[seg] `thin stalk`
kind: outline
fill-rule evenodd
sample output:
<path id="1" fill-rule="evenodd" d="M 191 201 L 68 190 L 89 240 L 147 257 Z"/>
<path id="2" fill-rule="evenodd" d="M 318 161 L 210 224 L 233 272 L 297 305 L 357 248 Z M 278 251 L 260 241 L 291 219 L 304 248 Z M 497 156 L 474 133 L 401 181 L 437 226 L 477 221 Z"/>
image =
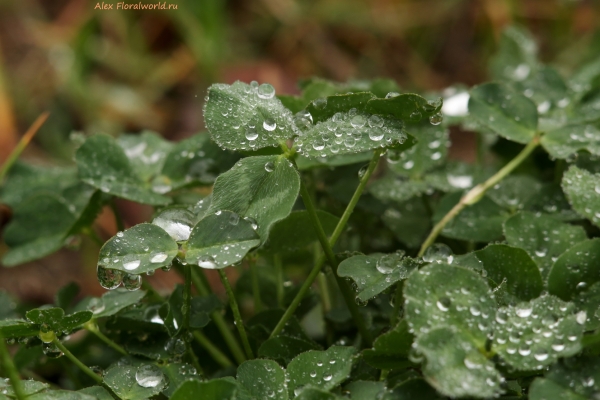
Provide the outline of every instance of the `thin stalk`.
<path id="1" fill-rule="evenodd" d="M 113 213 L 118 231 L 122 231 L 126 229 L 125 228 L 124 222 L 121 216 L 117 206 L 113 198 L 113 200 L 109 202 L 109 204 Z"/>
<path id="2" fill-rule="evenodd" d="M 103 384 L 103 379 L 95 373 L 84 364 L 76 357 L 56 338 L 55 338 L 53 343 L 64 353 L 64 355 L 87 375 L 98 384 Z"/>
<path id="3" fill-rule="evenodd" d="M 234 366 L 230 359 L 213 344 L 202 332 L 198 331 L 194 331 L 193 335 L 196 340 L 212 357 L 220 366 L 224 368 Z"/>
<path id="4" fill-rule="evenodd" d="M 518 155 L 495 174 L 483 183 L 476 186 L 463 196 L 457 204 L 436 224 L 427 238 L 421 247 L 418 256 L 422 256 L 430 245 L 434 243 L 437 237 L 448 223 L 460 213 L 467 206 L 477 203 L 487 191 L 507 176 L 523 162 L 533 151 L 539 144 L 539 137 L 535 136 Z"/>
<path id="5" fill-rule="evenodd" d="M 284 302 L 284 281 L 282 260 L 280 254 L 275 254 L 273 258 L 274 265 L 275 269 L 276 287 L 276 291 L 277 303 L 278 307 L 283 308 Z"/>
<path id="6" fill-rule="evenodd" d="M 37 118 L 23 136 L 9 155 L 6 161 L 0 167 L 0 183 L 2 183 L 5 176 L 23 151 L 49 116 L 49 112 L 44 112 Z"/>
<path id="7" fill-rule="evenodd" d="M 191 274 L 191 266 L 186 264 L 183 268 L 184 272 L 184 279 L 183 308 L 182 307 L 183 318 L 184 330 L 189 331 L 190 322 L 191 306 L 191 287 L 192 283 Z"/>
<path id="8" fill-rule="evenodd" d="M 248 260 L 251 276 L 253 297 L 254 307 L 254 312 L 259 313 L 262 309 L 262 303 L 260 294 L 260 290 L 258 273 L 256 264 L 256 260 L 248 258 Z"/>
<path id="9" fill-rule="evenodd" d="M 383 150 L 376 150 L 371 160 L 365 173 L 362 177 L 351 199 L 342 216 L 329 240 L 330 247 L 333 247 L 344 229 L 353 211 L 363 192 L 366 185 L 377 165 Z M 271 338 L 279 334 L 287 322 L 292 316 L 303 298 L 306 294 L 320 271 L 325 262 L 325 257 L 321 257 L 310 272 L 300 289 L 271 334 Z M 335 273 L 337 277 L 337 271 Z"/>
<path id="10" fill-rule="evenodd" d="M 82 229 L 82 233 L 83 233 L 95 242 L 99 247 L 101 247 L 105 244 L 102 240 L 94 230 L 90 227 L 85 227 L 87 228 Z"/>
<path id="11" fill-rule="evenodd" d="M 331 299 L 330 295 L 327 281 L 327 277 L 323 273 L 319 273 L 317 279 L 317 283 L 318 283 L 321 300 L 322 305 L 323 315 L 326 315 L 331 309 Z"/>
<path id="12" fill-rule="evenodd" d="M 246 359 L 243 351 L 239 343 L 229 328 L 229 327 L 222 314 L 218 311 L 213 311 L 210 315 L 212 319 L 238 364 L 243 363 Z M 209 296 L 212 292 L 204 274 L 193 268 L 192 271 L 192 282 L 200 296 Z M 176 265 L 179 271 L 180 265 Z M 216 348 L 213 344 L 212 346 Z"/>
<path id="13" fill-rule="evenodd" d="M 26 396 L 21 383 L 18 371 L 15 366 L 11 358 L 6 345 L 4 339 L 0 333 L 0 363 L 3 367 L 7 374 L 13 388 L 15 395 L 18 400 L 25 400 Z"/>
<path id="14" fill-rule="evenodd" d="M 192 364 L 196 370 L 200 375 L 205 376 L 204 372 L 195 353 L 194 353 L 193 349 L 191 345 L 191 341 L 186 339 L 185 344 L 186 342 L 186 346 L 187 352 L 192 362 Z"/>
<path id="15" fill-rule="evenodd" d="M 102 333 L 99 329 L 95 322 L 92 320 L 85 324 L 84 327 L 87 331 L 93 334 L 97 337 L 107 345 L 123 355 L 128 356 L 127 352 L 124 348 L 113 341 Z"/>
<path id="16" fill-rule="evenodd" d="M 218 272 L 229 299 L 231 309 L 233 313 L 234 319 L 239 335 L 240 335 L 245 352 L 248 359 L 253 359 L 254 355 L 249 342 L 244 326 L 243 322 L 236 299 L 231 286 L 227 277 L 223 269 L 218 269 Z"/>
<path id="17" fill-rule="evenodd" d="M 390 320 L 390 326 L 395 327 L 399 320 L 400 309 L 403 303 L 402 299 L 403 297 L 403 282 L 401 281 L 396 284 L 396 290 L 394 294 L 394 306 Z"/>

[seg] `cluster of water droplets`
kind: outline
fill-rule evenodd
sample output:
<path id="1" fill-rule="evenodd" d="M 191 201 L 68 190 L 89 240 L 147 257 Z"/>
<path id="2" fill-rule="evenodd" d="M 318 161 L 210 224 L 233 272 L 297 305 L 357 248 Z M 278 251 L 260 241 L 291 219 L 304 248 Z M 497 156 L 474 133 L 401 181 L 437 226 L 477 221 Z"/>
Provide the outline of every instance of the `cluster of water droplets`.
<path id="1" fill-rule="evenodd" d="M 204 111 L 206 124 L 216 142 L 222 147 L 234 150 L 251 150 L 269 146 L 278 146 L 280 141 L 288 138 L 290 131 L 294 129 L 292 114 L 275 96 L 275 89 L 268 83 L 259 84 L 255 80 L 248 84 L 237 81 L 231 85 L 221 84 L 214 84 L 209 90 L 212 95 L 207 96 Z"/>
<path id="2" fill-rule="evenodd" d="M 584 325 L 587 319 L 585 311 L 575 312 L 574 304 L 564 302 L 552 296 L 546 295 L 527 303 L 521 303 L 515 306 L 500 308 L 497 312 L 495 318 L 494 347 L 498 349 L 503 359 L 515 368 L 527 370 L 541 369 L 545 366 L 551 364 L 558 358 L 572 355 L 580 349 L 580 341 Z"/>
<path id="3" fill-rule="evenodd" d="M 333 353 L 333 357 L 327 359 L 323 358 L 314 362 L 313 368 L 303 368 L 299 378 L 300 382 L 314 382 L 314 385 L 310 383 L 297 385 L 294 378 L 290 379 L 288 374 L 286 378 L 287 383 L 291 382 L 292 386 L 295 387 L 294 392 L 294 396 L 299 396 L 305 388 L 322 386 L 328 382 L 332 381 L 335 374 L 339 369 L 338 361 Z"/>
<path id="4" fill-rule="evenodd" d="M 330 118 L 312 125 L 312 117 L 308 111 L 302 111 L 295 116 L 295 121 L 300 131 L 298 136 L 295 140 L 295 146 L 298 152 L 309 157 L 324 157 L 331 156 L 341 153 L 355 153 L 378 147 L 385 147 L 397 143 L 403 143 L 406 139 L 406 134 L 403 130 L 404 124 L 400 120 L 364 113 L 351 108 L 348 112 L 337 112 Z"/>
<path id="5" fill-rule="evenodd" d="M 600 208 L 597 207 L 598 201 L 598 195 L 600 192 L 600 174 L 593 174 L 583 169 L 575 169 L 573 172 L 569 171 L 563 176 L 563 186 L 572 199 L 577 211 L 591 220 L 597 225 L 600 225 Z"/>

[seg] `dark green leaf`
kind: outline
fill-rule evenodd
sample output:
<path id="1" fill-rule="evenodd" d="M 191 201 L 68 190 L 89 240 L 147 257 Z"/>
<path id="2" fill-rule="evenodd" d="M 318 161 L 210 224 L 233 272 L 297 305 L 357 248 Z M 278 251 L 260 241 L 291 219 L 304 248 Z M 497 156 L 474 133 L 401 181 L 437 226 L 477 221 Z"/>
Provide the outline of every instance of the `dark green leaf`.
<path id="1" fill-rule="evenodd" d="M 536 214 L 528 212 L 520 212 L 504 222 L 504 234 L 509 245 L 525 249 L 528 253 L 537 263 L 541 271 L 542 277 L 546 278 L 549 273 L 553 263 L 560 255 L 573 245 L 586 239 L 586 234 L 583 228 L 563 223 L 550 216 L 542 214 Z"/>
<path id="2" fill-rule="evenodd" d="M 194 228 L 185 246 L 187 262 L 208 269 L 220 269 L 237 263 L 242 260 L 249 251 L 260 244 L 260 238 L 255 230 L 252 222 L 242 218 L 234 212 L 228 211 L 219 211 L 202 219 Z"/>
<path id="3" fill-rule="evenodd" d="M 308 351 L 297 356 L 290 362 L 287 368 L 287 372 L 289 380 L 288 384 L 288 388 L 291 398 L 299 390 L 305 387 L 310 387 L 319 388 L 325 390 L 330 390 L 341 384 L 350 374 L 354 359 L 356 349 L 352 347 L 333 346 L 325 351 Z"/>
<path id="4" fill-rule="evenodd" d="M 431 226 L 429 222 L 429 212 L 421 198 L 415 198 L 386 209 L 381 217 L 384 223 L 392 232 L 398 240 L 410 248 L 416 248 L 421 245 L 426 236 L 429 232 Z"/>
<path id="5" fill-rule="evenodd" d="M 60 289 L 55 296 L 55 303 L 57 307 L 64 309 L 68 309 L 80 290 L 79 285 L 74 282 L 71 282 Z"/>
<path id="6" fill-rule="evenodd" d="M 25 395 L 29 396 L 43 391 L 50 386 L 46 383 L 40 382 L 32 380 L 21 380 L 21 386 Z M 8 379 L 0 379 L 0 393 L 5 394 L 11 398 L 15 396 L 14 391 Z"/>
<path id="7" fill-rule="evenodd" d="M 404 381 L 393 389 L 390 393 L 384 396 L 382 400 L 419 400 L 423 399 L 434 400 L 440 400 L 442 399 L 441 395 L 424 380 L 419 378 L 411 378 Z"/>
<path id="8" fill-rule="evenodd" d="M 242 159 L 230 170 L 218 177 L 214 185 L 212 202 L 206 214 L 212 214 L 218 211 L 227 210 L 235 212 L 242 218 L 249 218 L 254 220 L 258 226 L 257 231 L 262 241 L 266 241 L 271 224 L 288 216 L 298 196 L 300 185 L 300 179 L 297 171 L 289 161 L 281 156 L 257 156 Z"/>
<path id="9" fill-rule="evenodd" d="M 537 384 L 535 380 L 530 390 L 530 398 L 533 400 L 541 400 L 545 398 L 549 400 L 560 399 L 574 400 L 593 399 L 600 390 L 600 363 L 597 357 L 578 357 L 564 360 L 564 362 L 555 364 L 546 375 L 546 383 L 543 385 Z M 556 397 L 564 394 L 565 397 Z"/>
<path id="10" fill-rule="evenodd" d="M 499 45 L 499 49 L 495 56 L 491 60 L 490 67 L 492 74 L 495 79 L 502 80 L 522 81 L 526 79 L 532 70 L 538 65 L 537 58 L 537 45 L 530 33 L 522 28 L 515 26 L 510 26 L 503 30 Z"/>
<path id="11" fill-rule="evenodd" d="M 527 144 L 536 134 L 538 116 L 536 106 L 530 99 L 506 86 L 498 83 L 488 83 L 474 87 L 471 91 L 469 102 L 469 113 L 478 123 L 509 140 Z"/>
<path id="12" fill-rule="evenodd" d="M 529 399 L 534 400 L 585 400 L 589 398 L 574 393 L 569 387 L 564 387 L 551 380 L 543 378 L 536 378 L 532 383 L 529 389 Z"/>
<path id="13" fill-rule="evenodd" d="M 292 115 L 274 95 L 274 90 L 271 85 L 265 84 L 256 87 L 236 80 L 232 85 L 222 84 L 213 84 L 208 91 L 208 100 L 205 106 L 204 113 L 206 124 L 214 141 L 221 147 L 232 150 L 250 150 L 279 145 L 292 136 L 296 128 L 292 120 Z"/>
<path id="14" fill-rule="evenodd" d="M 600 305 L 600 282 L 596 282 L 588 288 L 587 287 L 582 287 L 576 288 L 578 292 L 572 301 L 576 304 L 578 310 L 583 310 L 586 314 L 585 331 L 593 331 L 600 328 L 600 312 L 598 312 Z"/>
<path id="15" fill-rule="evenodd" d="M 0 333 L 3 337 L 7 339 L 23 337 L 36 336 L 39 332 L 39 328 L 23 320 L 17 319 L 5 319 L 0 321 Z"/>
<path id="16" fill-rule="evenodd" d="M 505 178 L 499 183 L 487 191 L 487 196 L 499 205 L 504 208 L 512 210 L 516 210 L 522 208 L 532 196 L 536 196 L 542 185 L 535 179 L 526 175 L 512 175 Z"/>
<path id="17" fill-rule="evenodd" d="M 545 213 L 564 221 L 570 221 L 579 219 L 579 216 L 572 209 L 564 193 L 559 184 L 551 183 L 543 185 L 541 189 L 533 196 L 531 196 L 525 205 L 524 209 L 537 213 Z"/>
<path id="18" fill-rule="evenodd" d="M 113 400 L 113 398 L 109 392 L 103 387 L 101 386 L 92 386 L 80 390 L 77 392 L 91 396 L 96 400 Z"/>
<path id="19" fill-rule="evenodd" d="M 316 126 L 317 124 L 329 120 L 337 113 L 348 113 L 351 109 L 355 109 L 356 112 L 364 112 L 368 102 L 376 97 L 372 93 L 366 92 L 360 92 L 358 93 L 337 94 L 323 98 L 319 98 L 309 104 L 306 109 L 311 115 L 312 121 Z"/>
<path id="20" fill-rule="evenodd" d="M 139 274 L 155 270 L 164 266 L 169 266 L 179 250 L 177 244 L 164 229 L 152 224 L 143 223 L 119 233 L 107 241 L 100 250 L 98 264 L 103 267 L 107 268 L 120 270 L 130 274 Z"/>
<path id="21" fill-rule="evenodd" d="M 410 94 L 402 94 L 394 97 L 374 99 L 368 102 L 366 109 L 367 113 L 391 117 L 408 122 L 417 122 L 424 118 L 428 118 L 434 115 L 440 111 L 442 106 L 441 102 L 434 104 L 430 103 L 420 95 L 408 93 Z"/>
<path id="22" fill-rule="evenodd" d="M 113 138 L 105 135 L 96 135 L 88 138 L 85 142 L 76 152 L 75 157 L 78 167 L 80 179 L 106 193 L 141 203 L 155 205 L 164 205 L 170 202 L 169 198 L 151 191 L 136 172 L 131 164 L 124 151 Z"/>
<path id="23" fill-rule="evenodd" d="M 292 252 L 306 247 L 317 240 L 313 225 L 306 210 L 291 212 L 286 218 L 275 223 L 272 227 L 269 240 L 265 246 L 266 250 L 276 252 Z M 339 218 L 324 211 L 317 210 L 317 215 L 325 233 L 329 237 L 333 232 L 339 221 Z"/>
<path id="24" fill-rule="evenodd" d="M 483 347 L 491 328 L 491 317 L 495 310 L 495 303 L 489 288 L 483 278 L 471 270 L 461 267 L 444 264 L 433 263 L 419 270 L 415 270 L 404 284 L 405 312 L 405 317 L 409 325 L 416 335 L 420 335 L 432 329 L 442 326 L 451 326 L 471 341 L 478 347 Z"/>
<path id="25" fill-rule="evenodd" d="M 450 327 L 441 326 L 419 336 L 416 341 L 416 348 L 425 358 L 423 373 L 426 380 L 442 394 L 452 397 L 466 397 L 489 398 L 498 396 L 501 391 L 500 386 L 501 376 L 495 368 L 493 363 L 487 359 L 471 341 L 468 336 Z"/>
<path id="26" fill-rule="evenodd" d="M 177 363 L 171 363 L 161 368 L 162 371 L 167 378 L 168 386 L 164 389 L 162 393 L 167 396 L 170 397 L 184 382 L 194 380 L 200 381 L 201 377 L 192 365 L 185 363 L 175 362 Z"/>
<path id="27" fill-rule="evenodd" d="M 566 303 L 553 296 L 546 295 L 531 301 L 500 309 L 496 312 L 496 319 L 493 348 L 509 365 L 519 370 L 537 370 L 554 363 L 559 357 L 569 357 L 579 352 L 581 348 L 581 339 L 584 320 L 579 323 L 581 318 L 586 318 L 583 314 L 574 315 L 575 306 L 571 303 Z"/>
<path id="28" fill-rule="evenodd" d="M 99 298 L 88 297 L 81 301 L 75 308 L 75 310 L 88 310 L 92 312 L 95 319 L 99 318 L 108 317 L 116 314 L 120 311 L 134 304 L 137 304 L 146 294 L 146 292 L 141 290 L 132 291 L 122 288 L 118 288 L 105 293 Z"/>
<path id="29" fill-rule="evenodd" d="M 165 140 L 157 133 L 150 131 L 144 131 L 139 134 L 126 134 L 120 135 L 117 139 L 117 144 L 122 148 L 130 162 L 131 167 L 140 178 L 144 181 L 148 181 L 153 177 L 158 174 L 165 163 L 166 156 L 174 145 Z"/>
<path id="30" fill-rule="evenodd" d="M 167 380 L 160 368 L 152 364 L 141 364 L 137 365 L 116 365 L 108 369 L 104 375 L 104 383 L 114 391 L 121 399 L 126 400 L 130 399 L 133 400 L 148 398 L 161 392 L 167 386 Z"/>
<path id="31" fill-rule="evenodd" d="M 577 125 L 573 126 L 568 126 L 549 131 L 542 136 L 541 140 L 541 144 L 552 157 L 564 159 L 581 150 L 585 150 L 594 155 L 600 155 L 600 130 L 592 125 Z"/>
<path id="32" fill-rule="evenodd" d="M 591 220 L 596 225 L 600 227 L 600 174 L 593 174 L 585 170 L 572 165 L 567 172 L 563 175 L 562 186 L 574 210 L 581 215 Z"/>
<path id="33" fill-rule="evenodd" d="M 0 320 L 8 319 L 13 318 L 17 318 L 16 307 L 17 309 L 17 304 L 9 294 L 3 290 L 0 290 Z"/>
<path id="34" fill-rule="evenodd" d="M 237 379 L 240 384 L 245 387 L 252 397 L 260 399 L 267 399 L 288 400 L 288 393 L 285 387 L 285 371 L 275 361 L 267 360 L 257 360 L 244 361 L 237 369 Z"/>
<path id="35" fill-rule="evenodd" d="M 543 289 L 543 283 L 539 268 L 533 259 L 523 249 L 506 245 L 496 244 L 492 244 L 481 250 L 474 253 L 483 264 L 484 269 L 487 273 L 487 277 L 493 280 L 496 284 L 500 284 L 504 281 L 506 281 L 508 293 L 526 301 L 538 297 Z"/>
<path id="36" fill-rule="evenodd" d="M 385 369 L 403 369 L 414 364 L 407 359 L 415 336 L 410 333 L 406 320 L 402 320 L 395 328 L 381 335 L 374 341 L 372 349 L 367 349 L 362 352 L 362 357 L 367 363 L 376 368 Z"/>
<path id="37" fill-rule="evenodd" d="M 431 190 L 431 186 L 426 182 L 418 180 L 412 180 L 389 173 L 382 178 L 377 180 L 370 185 L 369 192 L 376 198 L 383 201 L 401 203 L 423 194 Z"/>
<path id="38" fill-rule="evenodd" d="M 583 289 L 588 288 L 600 280 L 600 237 L 595 239 L 584 241 L 576 244 L 570 248 L 559 257 L 554 264 L 548 277 L 548 291 L 564 300 L 571 300 L 577 293 Z"/>
<path id="39" fill-rule="evenodd" d="M 267 340 L 262 344 L 258 350 L 258 356 L 272 359 L 277 361 L 282 365 L 286 365 L 293 359 L 300 354 L 312 350 L 317 350 L 319 346 L 305 339 L 282 335 L 280 335 Z"/>
<path id="40" fill-rule="evenodd" d="M 187 400 L 191 399 L 198 400 L 232 400 L 236 399 L 237 385 L 233 382 L 226 378 L 221 378 L 203 382 L 192 380 L 184 382 L 175 392 L 170 399 L 173 400 Z"/>

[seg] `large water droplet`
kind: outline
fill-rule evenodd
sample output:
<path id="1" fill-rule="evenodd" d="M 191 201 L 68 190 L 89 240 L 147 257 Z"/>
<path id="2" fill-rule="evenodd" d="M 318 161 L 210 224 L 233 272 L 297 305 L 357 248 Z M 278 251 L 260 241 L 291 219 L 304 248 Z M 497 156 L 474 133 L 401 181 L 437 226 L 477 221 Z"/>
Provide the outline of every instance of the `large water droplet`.
<path id="1" fill-rule="evenodd" d="M 355 115 L 351 120 L 351 126 L 355 128 L 362 128 L 366 123 L 366 119 L 364 116 L 360 115 Z"/>
<path id="2" fill-rule="evenodd" d="M 207 255 L 203 256 L 199 259 L 198 264 L 201 268 L 210 269 L 216 269 L 217 265 L 215 259 L 210 256 Z"/>
<path id="3" fill-rule="evenodd" d="M 326 107 L 327 103 L 327 99 L 325 98 L 320 98 L 313 101 L 313 106 L 318 109 L 322 109 Z"/>
<path id="4" fill-rule="evenodd" d="M 245 136 L 247 140 L 253 141 L 257 139 L 258 138 L 258 134 L 256 128 L 254 127 L 247 127 L 245 132 Z"/>
<path id="5" fill-rule="evenodd" d="M 441 113 L 437 113 L 429 117 L 429 120 L 432 125 L 436 125 L 436 126 L 442 123 L 443 121 L 443 116 Z"/>
<path id="6" fill-rule="evenodd" d="M 398 262 L 398 258 L 394 255 L 384 255 L 377 261 L 376 265 L 376 269 L 380 272 L 384 274 L 388 274 L 392 273 L 397 266 Z"/>
<path id="7" fill-rule="evenodd" d="M 150 260 L 151 263 L 160 263 L 164 261 L 168 258 L 168 254 L 163 252 L 159 252 L 161 253 L 156 253 Z"/>
<path id="8" fill-rule="evenodd" d="M 277 125 L 275 121 L 276 120 L 270 119 L 272 118 L 268 118 L 264 120 L 263 124 L 263 128 L 268 131 L 272 131 L 276 129 Z"/>
<path id="9" fill-rule="evenodd" d="M 423 261 L 433 263 L 433 262 L 440 263 L 452 263 L 454 258 L 453 253 L 449 246 L 442 243 L 436 243 L 427 248 L 423 256 Z"/>
<path id="10" fill-rule="evenodd" d="M 524 305 L 526 306 L 517 307 L 515 311 L 518 317 L 524 318 L 528 317 L 532 314 L 533 308 L 529 305 Z"/>
<path id="11" fill-rule="evenodd" d="M 275 166 L 273 162 L 267 162 L 265 165 L 265 170 L 268 172 L 273 172 L 275 168 Z"/>
<path id="12" fill-rule="evenodd" d="M 62 356 L 63 354 L 61 350 L 52 342 L 50 343 L 42 343 L 42 346 L 43 352 L 47 357 L 52 358 L 58 358 Z"/>
<path id="13" fill-rule="evenodd" d="M 257 93 L 259 98 L 264 99 L 270 99 L 274 97 L 276 91 L 275 90 L 273 86 L 267 83 L 262 83 L 258 88 Z"/>
<path id="14" fill-rule="evenodd" d="M 137 269 L 140 265 L 141 264 L 141 260 L 137 259 L 139 260 L 134 260 L 123 263 L 124 270 L 125 269 L 129 271 Z"/>
<path id="15" fill-rule="evenodd" d="M 451 307 L 451 302 L 450 298 L 446 297 L 442 297 L 436 302 L 436 307 L 437 305 L 438 309 L 444 312 L 449 310 L 450 305 Z"/>
<path id="16" fill-rule="evenodd" d="M 141 275 L 131 274 L 126 274 L 123 279 L 123 286 L 128 290 L 133 291 L 137 290 L 141 287 L 142 283 L 142 280 Z"/>
<path id="17" fill-rule="evenodd" d="M 156 366 L 148 364 L 140 366 L 136 372 L 135 378 L 137 383 L 141 386 L 147 388 L 152 388 L 157 386 L 164 380 L 164 376 L 161 370 Z"/>
<path id="18" fill-rule="evenodd" d="M 124 273 L 122 271 L 114 269 L 109 269 L 102 266 L 98 265 L 97 270 L 97 277 L 100 284 L 103 288 L 110 290 L 117 288 L 122 282 L 123 277 Z"/>
<path id="19" fill-rule="evenodd" d="M 188 240 L 190 235 L 195 217 L 189 210 L 178 208 L 169 208 L 171 209 L 166 209 L 161 212 L 153 219 L 152 224 L 159 226 L 167 232 L 174 240 L 179 241 Z"/>

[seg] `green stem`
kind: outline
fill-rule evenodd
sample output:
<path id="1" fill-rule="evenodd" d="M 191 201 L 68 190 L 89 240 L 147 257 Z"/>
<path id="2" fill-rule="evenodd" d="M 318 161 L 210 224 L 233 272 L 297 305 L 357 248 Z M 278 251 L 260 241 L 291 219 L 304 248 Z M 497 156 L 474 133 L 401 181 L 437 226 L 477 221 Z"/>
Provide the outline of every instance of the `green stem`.
<path id="1" fill-rule="evenodd" d="M 361 180 L 342 216 L 329 240 L 330 247 L 333 247 L 344 229 L 351 215 L 365 188 L 367 183 L 375 169 L 383 151 L 380 149 L 375 151 L 366 171 Z M 325 258 L 323 256 L 314 266 L 295 297 L 274 329 L 270 336 L 271 338 L 279 334 L 289 319 L 290 319 L 317 276 L 325 262 Z M 335 274 L 337 277 L 337 270 Z"/>
<path id="2" fill-rule="evenodd" d="M 124 348 L 113 341 L 102 333 L 99 329 L 97 325 L 93 319 L 84 325 L 84 328 L 89 332 L 93 334 L 97 337 L 107 345 L 123 355 L 128 356 L 127 352 Z"/>
<path id="3" fill-rule="evenodd" d="M 275 269 L 276 285 L 276 291 L 277 303 L 278 307 L 283 308 L 284 304 L 284 281 L 282 260 L 280 254 L 275 254 L 273 258 L 274 265 Z"/>
<path id="4" fill-rule="evenodd" d="M 184 272 L 184 287 L 183 300 L 184 304 L 182 309 L 183 317 L 184 330 L 189 331 L 190 322 L 191 306 L 191 287 L 192 283 L 191 274 L 191 266 L 186 264 L 183 268 Z"/>
<path id="5" fill-rule="evenodd" d="M 0 167 L 0 184 L 2 183 L 5 176 L 34 136 L 49 116 L 49 112 L 43 112 L 34 122 L 14 148 L 9 155 L 7 159 Z"/>
<path id="6" fill-rule="evenodd" d="M 202 332 L 198 331 L 194 331 L 193 335 L 196 340 L 212 357 L 220 366 L 224 368 L 234 366 L 230 359 L 213 344 Z"/>
<path id="7" fill-rule="evenodd" d="M 125 227 L 124 222 L 122 218 L 114 200 L 114 199 L 109 202 L 109 204 L 114 215 L 115 221 L 117 228 L 118 231 L 124 231 Z"/>
<path id="8" fill-rule="evenodd" d="M 436 224 L 427 238 L 421 247 L 418 256 L 422 256 L 428 247 L 434 243 L 437 237 L 448 223 L 462 211 L 467 206 L 477 203 L 487 191 L 507 176 L 527 158 L 539 144 L 539 137 L 537 136 L 532 139 L 518 155 L 495 174 L 483 183 L 476 186 L 463 196 L 457 204 Z"/>
<path id="9" fill-rule="evenodd" d="M 331 299 L 330 295 L 327 281 L 327 277 L 323 273 L 319 273 L 317 280 L 321 297 L 321 301 L 322 305 L 323 315 L 326 315 L 331 309 Z"/>
<path id="10" fill-rule="evenodd" d="M 204 372 L 195 353 L 194 352 L 191 343 L 191 341 L 186 339 L 185 342 L 186 342 L 186 346 L 187 352 L 192 362 L 192 364 L 196 370 L 200 375 L 205 376 Z"/>
<path id="11" fill-rule="evenodd" d="M 239 343 L 229 328 L 229 327 L 222 314 L 218 311 L 213 311 L 210 315 L 212 320 L 221 334 L 229 349 L 233 355 L 237 363 L 240 364 L 246 360 L 244 353 Z M 194 268 L 192 270 L 192 281 L 197 291 L 200 296 L 209 296 L 212 292 L 204 274 Z M 180 266 L 176 264 L 179 271 Z"/>
<path id="12" fill-rule="evenodd" d="M 84 364 L 77 358 L 60 342 L 58 338 L 55 338 L 53 342 L 64 354 L 64 355 L 87 375 L 98 384 L 103 384 L 103 379 L 95 373 Z"/>
<path id="13" fill-rule="evenodd" d="M 262 303 L 260 294 L 260 290 L 258 273 L 256 264 L 256 260 L 249 258 L 248 259 L 251 276 L 253 296 L 254 308 L 254 313 L 259 313 L 262 309 Z"/>
<path id="14" fill-rule="evenodd" d="M 15 395 L 18 400 L 25 400 L 26 395 L 23 389 L 22 384 L 20 380 L 19 374 L 11 358 L 3 337 L 0 333 L 0 364 L 2 365 L 8 376 L 14 391 Z"/>
<path id="15" fill-rule="evenodd" d="M 248 359 L 253 359 L 254 355 L 249 343 L 237 302 L 234 293 L 227 277 L 223 269 L 218 269 L 218 272 L 229 299 L 231 309 L 233 313 L 234 319 L 239 335 L 240 335 L 245 352 Z"/>
<path id="16" fill-rule="evenodd" d="M 396 325 L 400 319 L 399 316 L 400 312 L 403 302 L 403 281 L 401 281 L 396 284 L 396 290 L 394 294 L 394 306 L 391 318 L 390 319 L 390 325 L 393 329 Z"/>
<path id="17" fill-rule="evenodd" d="M 85 227 L 87 228 L 82 229 L 82 233 L 83 233 L 95 242 L 99 247 L 101 247 L 105 244 L 102 240 L 94 230 L 90 227 Z"/>

